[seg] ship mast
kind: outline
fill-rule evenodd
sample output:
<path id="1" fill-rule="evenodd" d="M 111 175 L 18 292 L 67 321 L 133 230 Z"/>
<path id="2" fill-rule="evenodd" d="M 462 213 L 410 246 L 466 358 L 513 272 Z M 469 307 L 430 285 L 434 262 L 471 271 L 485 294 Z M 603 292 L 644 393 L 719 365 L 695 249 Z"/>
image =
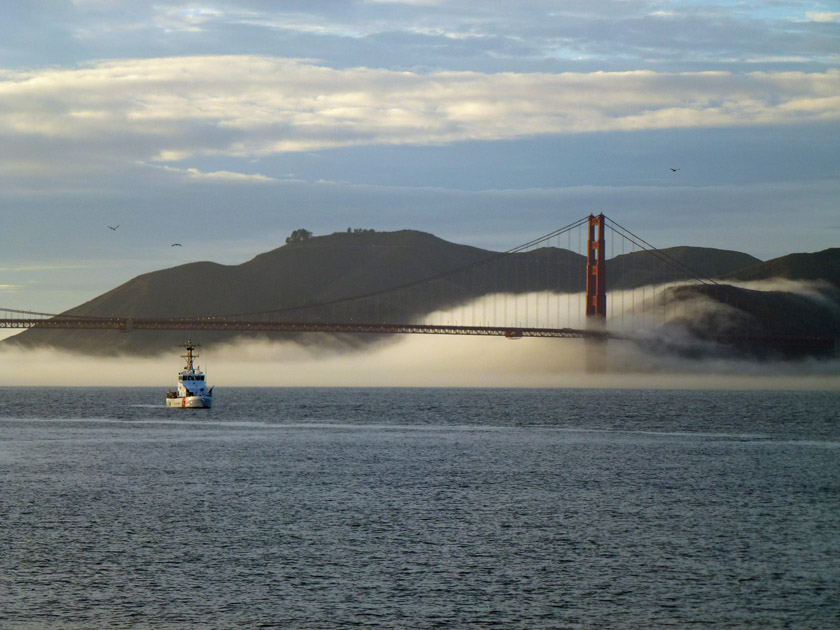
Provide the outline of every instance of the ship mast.
<path id="1" fill-rule="evenodd" d="M 198 354 L 193 352 L 194 349 L 200 346 L 200 344 L 193 344 L 189 340 L 182 346 L 186 348 L 187 354 L 182 356 L 182 358 L 186 359 L 187 363 L 185 367 L 185 370 L 192 372 L 194 371 L 193 364 L 193 360 L 199 356 Z"/>

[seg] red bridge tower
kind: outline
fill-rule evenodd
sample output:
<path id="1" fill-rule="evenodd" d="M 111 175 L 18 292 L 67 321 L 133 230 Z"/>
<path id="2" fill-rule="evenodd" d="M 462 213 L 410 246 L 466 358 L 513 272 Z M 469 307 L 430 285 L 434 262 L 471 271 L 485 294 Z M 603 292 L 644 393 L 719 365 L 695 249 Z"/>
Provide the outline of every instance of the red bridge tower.
<path id="1" fill-rule="evenodd" d="M 605 253 L 605 218 L 603 214 L 589 216 L 589 227 L 587 253 L 586 292 L 586 316 L 606 318 L 606 276 Z"/>

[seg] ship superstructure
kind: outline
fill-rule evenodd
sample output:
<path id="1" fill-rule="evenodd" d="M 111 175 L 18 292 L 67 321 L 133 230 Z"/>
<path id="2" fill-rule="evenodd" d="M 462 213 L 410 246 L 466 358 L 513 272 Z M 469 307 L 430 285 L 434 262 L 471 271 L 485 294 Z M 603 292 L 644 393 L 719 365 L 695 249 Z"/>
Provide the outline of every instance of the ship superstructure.
<path id="1" fill-rule="evenodd" d="M 187 341 L 183 346 L 186 350 L 186 354 L 181 356 L 187 361 L 183 370 L 179 372 L 177 389 L 168 391 L 166 395 L 166 407 L 191 408 L 211 408 L 213 387 L 208 388 L 206 382 L 204 373 L 193 362 L 199 355 L 194 351 L 200 345 Z"/>

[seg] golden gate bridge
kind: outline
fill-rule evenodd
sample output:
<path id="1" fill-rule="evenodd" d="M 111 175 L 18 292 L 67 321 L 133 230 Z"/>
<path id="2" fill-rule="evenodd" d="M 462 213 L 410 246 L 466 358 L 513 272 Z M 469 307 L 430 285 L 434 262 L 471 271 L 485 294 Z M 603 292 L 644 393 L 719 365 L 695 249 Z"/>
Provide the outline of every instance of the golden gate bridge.
<path id="1" fill-rule="evenodd" d="M 219 331 L 240 332 L 420 334 L 555 338 L 612 339 L 634 339 L 657 327 L 690 324 L 715 309 L 738 307 L 702 298 L 721 292 L 721 285 L 682 262 L 672 250 L 660 250 L 601 214 L 591 215 L 507 251 L 482 256 L 472 261 L 428 276 L 358 294 L 287 305 L 275 309 L 252 312 L 170 317 L 142 317 L 41 313 L 0 307 L 0 328 L 113 330 L 120 331 Z M 756 343 L 777 346 L 809 345 L 833 351 L 834 341 L 800 335 L 756 334 L 742 331 L 716 334 L 712 340 L 725 343 Z"/>

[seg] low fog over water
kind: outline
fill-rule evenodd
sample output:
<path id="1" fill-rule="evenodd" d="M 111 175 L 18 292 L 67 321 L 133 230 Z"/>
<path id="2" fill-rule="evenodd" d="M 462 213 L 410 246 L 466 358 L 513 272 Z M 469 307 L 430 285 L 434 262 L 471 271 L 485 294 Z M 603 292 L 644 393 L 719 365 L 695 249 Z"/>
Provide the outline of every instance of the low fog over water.
<path id="1" fill-rule="evenodd" d="M 792 389 L 840 389 L 840 358 L 791 361 L 761 361 L 745 358 L 688 358 L 661 350 L 644 349 L 633 342 L 612 340 L 605 345 L 577 339 L 529 338 L 510 340 L 499 337 L 432 335 L 395 335 L 370 347 L 342 352 L 288 342 L 245 341 L 200 348 L 199 366 L 206 371 L 210 383 L 219 387 L 261 386 L 436 387 L 534 387 Z M 173 346 L 172 353 L 151 358 L 123 357 L 95 357 L 48 349 L 22 350 L 0 346 L 0 385 L 129 386 L 171 386 L 182 366 L 181 349 Z M 586 327 L 582 295 L 533 294 L 510 296 L 490 296 L 448 311 L 436 311 L 422 319 L 431 325 L 467 322 L 478 325 L 533 321 L 544 327 Z M 633 298 L 613 292 L 608 327 L 612 330 L 631 329 L 648 341 L 664 334 L 657 324 L 658 315 L 636 311 L 632 321 L 622 314 Z M 782 290 L 802 295 L 835 309 L 840 308 L 828 298 L 819 283 L 773 281 L 740 284 L 755 290 Z M 651 288 L 644 304 L 676 317 L 686 314 L 686 305 L 672 306 L 662 297 L 668 286 Z M 669 345 L 685 348 L 700 343 L 671 330 L 667 333 Z M 699 312 L 730 307 L 699 297 L 688 308 Z M 201 344 L 201 339 L 194 335 L 192 341 Z M 8 336 L 19 331 L 3 331 Z"/>
<path id="2" fill-rule="evenodd" d="M 246 343 L 203 349 L 197 364 L 207 372 L 209 383 L 219 388 L 245 386 L 354 386 L 505 387 L 592 387 L 703 388 L 840 389 L 840 360 L 779 363 L 729 360 L 691 360 L 672 357 L 654 357 L 625 342 L 609 342 L 606 369 L 593 374 L 586 342 L 578 339 L 523 339 L 512 341 L 497 337 L 416 336 L 404 336 L 367 350 L 341 354 L 315 352 L 291 343 Z M 48 350 L 24 351 L 9 349 L 0 352 L 0 385 L 116 386 L 172 386 L 183 363 L 178 347 L 170 355 L 151 358 L 98 358 Z"/>

